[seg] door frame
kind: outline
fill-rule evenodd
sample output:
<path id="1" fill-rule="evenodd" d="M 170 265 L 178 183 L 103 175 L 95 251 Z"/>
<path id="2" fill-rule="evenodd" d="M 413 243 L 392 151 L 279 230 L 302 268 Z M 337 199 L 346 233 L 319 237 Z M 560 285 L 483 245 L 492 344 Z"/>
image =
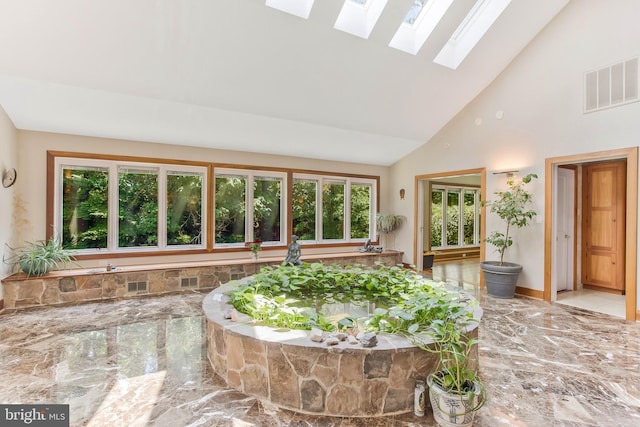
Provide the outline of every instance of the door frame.
<path id="1" fill-rule="evenodd" d="M 566 267 L 570 270 L 572 279 L 570 285 L 571 290 L 577 290 L 577 261 L 576 263 L 578 235 L 577 229 L 578 225 L 577 221 L 578 191 L 578 179 L 577 175 L 578 169 L 577 165 L 572 164 L 570 165 L 562 165 L 558 166 L 557 170 L 562 169 L 571 173 L 573 188 L 573 200 L 570 201 L 572 207 L 570 214 L 572 217 L 573 229 L 571 231 L 573 238 L 572 250 L 573 256 L 571 264 Z M 558 279 L 552 271 L 551 294 L 551 301 L 557 300 L 558 288 L 557 290 Z M 557 240 L 558 242 L 557 230 L 555 230 L 555 238 L 551 240 L 552 245 L 551 250 L 558 249 Z M 558 213 L 554 209 L 553 214 L 553 225 L 557 226 L 559 219 Z M 557 203 L 559 199 L 557 191 L 554 195 L 553 202 Z M 556 261 L 558 254 L 556 254 Z"/>
<path id="2" fill-rule="evenodd" d="M 637 245 L 638 229 L 637 225 L 638 217 L 638 146 L 620 149 L 550 158 L 545 159 L 545 208 L 544 283 L 543 300 L 551 302 L 551 282 L 553 269 L 552 242 L 553 237 L 552 220 L 554 211 L 553 196 L 555 186 L 554 179 L 554 167 L 566 164 L 572 164 L 606 160 L 624 159 L 627 163 L 626 182 L 626 212 L 625 227 L 626 231 L 625 256 L 625 319 L 631 321 L 638 320 L 637 303 Z"/>
<path id="3" fill-rule="evenodd" d="M 470 169 L 420 175 L 416 175 L 414 181 L 414 228 L 413 251 L 414 255 L 413 260 L 413 265 L 418 266 L 422 266 L 421 258 L 422 256 L 422 249 L 418 250 L 420 242 L 422 243 L 421 231 L 425 226 L 423 219 L 424 217 L 424 209 L 419 205 L 425 202 L 421 195 L 423 188 L 423 182 L 431 179 L 462 175 L 480 175 L 480 194 L 481 200 L 486 200 L 486 168 L 478 168 L 476 169 Z M 480 213 L 480 259 L 483 260 L 485 255 L 485 247 L 484 240 L 486 235 L 485 212 L 486 208 L 482 205 Z M 417 260 L 420 256 L 420 261 Z"/>

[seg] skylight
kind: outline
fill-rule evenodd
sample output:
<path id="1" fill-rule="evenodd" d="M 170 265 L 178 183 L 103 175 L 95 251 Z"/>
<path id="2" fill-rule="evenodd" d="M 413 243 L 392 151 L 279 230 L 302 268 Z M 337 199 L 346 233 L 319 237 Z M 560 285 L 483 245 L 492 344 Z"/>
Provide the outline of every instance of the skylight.
<path id="1" fill-rule="evenodd" d="M 314 0 L 266 0 L 266 6 L 268 6 L 293 15 L 308 19 L 310 13 L 313 6 Z"/>
<path id="2" fill-rule="evenodd" d="M 434 60 L 434 62 L 452 69 L 456 69 L 466 57 L 506 8 L 510 4 L 511 0 L 478 0 L 473 7 Z"/>
<path id="3" fill-rule="evenodd" d="M 389 44 L 389 46 L 411 54 L 416 55 L 433 31 L 453 2 L 453 0 L 415 0 L 406 15 L 402 23 Z"/>
<path id="4" fill-rule="evenodd" d="M 366 39 L 370 35 L 387 3 L 387 0 L 345 0 L 341 11 L 334 25 L 334 28 Z"/>

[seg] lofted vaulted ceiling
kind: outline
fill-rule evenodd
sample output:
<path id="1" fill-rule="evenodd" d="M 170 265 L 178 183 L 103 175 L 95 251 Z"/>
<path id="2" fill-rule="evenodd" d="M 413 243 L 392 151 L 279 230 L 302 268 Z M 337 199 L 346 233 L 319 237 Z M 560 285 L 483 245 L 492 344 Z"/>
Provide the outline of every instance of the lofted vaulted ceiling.
<path id="1" fill-rule="evenodd" d="M 389 165 L 426 142 L 489 84 L 569 1 L 565 0 L 513 0 L 456 70 L 433 63 L 434 58 L 472 7 L 476 0 L 455 0 L 416 56 L 387 46 L 414 0 L 389 0 L 368 40 L 332 28 L 345 0 L 316 0 L 307 20 L 266 6 L 264 0 L 0 0 L 0 103 L 17 128 L 104 137 Z"/>

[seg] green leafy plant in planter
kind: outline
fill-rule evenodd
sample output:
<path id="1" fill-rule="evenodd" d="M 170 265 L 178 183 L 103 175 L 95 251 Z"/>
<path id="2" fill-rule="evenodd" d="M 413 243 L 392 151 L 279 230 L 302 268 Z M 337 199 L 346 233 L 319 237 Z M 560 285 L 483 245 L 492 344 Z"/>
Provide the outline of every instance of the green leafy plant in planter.
<path id="1" fill-rule="evenodd" d="M 302 329 L 319 328 L 326 331 L 349 328 L 357 324 L 368 331 L 401 335 L 412 341 L 418 347 L 439 356 L 439 364 L 436 372 L 428 376 L 430 386 L 443 389 L 450 394 L 449 400 L 454 409 L 445 409 L 446 403 L 432 403 L 434 408 L 442 407 L 446 414 L 433 413 L 437 420 L 441 417 L 462 421 L 473 420 L 474 414 L 486 402 L 485 389 L 477 373 L 477 339 L 470 336 L 480 317 L 480 308 L 476 314 L 477 302 L 464 293 L 450 290 L 441 284 L 426 279 L 413 271 L 396 266 L 390 267 L 378 263 L 376 269 L 353 266 L 326 265 L 316 263 L 299 266 L 284 265 L 263 267 L 260 271 L 230 293 L 231 302 L 238 311 L 248 314 L 257 321 L 275 327 Z M 370 317 L 365 319 L 343 318 L 334 324 L 309 305 L 299 305 L 300 299 L 308 300 L 320 305 L 326 302 L 383 301 L 383 307 L 378 306 Z M 439 422 L 440 426 L 456 425 Z"/>
<path id="2" fill-rule="evenodd" d="M 396 305 L 387 309 L 376 309 L 369 323 L 375 330 L 403 335 L 409 339 L 418 347 L 438 356 L 438 364 L 436 370 L 427 376 L 430 400 L 436 422 L 441 426 L 468 426 L 472 425 L 475 414 L 486 402 L 485 387 L 478 373 L 477 350 L 478 340 L 471 336 L 472 324 L 478 320 L 474 318 L 472 309 L 476 306 L 465 299 L 464 294 L 448 291 L 443 288 L 434 288 L 412 294 Z"/>
<path id="3" fill-rule="evenodd" d="M 8 248 L 14 253 L 7 257 L 3 258 L 4 262 L 12 265 L 14 269 L 18 268 L 29 276 L 39 276 L 47 274 L 50 270 L 65 268 L 67 264 L 72 263 L 74 259 L 68 251 L 64 249 L 60 240 L 55 237 L 51 237 L 50 239 L 33 242 L 27 242 L 24 246 L 17 248 Z"/>
<path id="4" fill-rule="evenodd" d="M 431 405 L 436 423 L 441 426 L 471 426 L 476 412 L 486 403 L 486 394 L 485 387 L 478 374 L 477 351 L 478 340 L 467 335 L 464 328 L 464 319 L 456 319 L 455 315 L 444 319 L 434 321 L 431 325 L 433 341 L 432 346 L 421 346 L 426 350 L 437 354 L 439 358 L 439 369 L 427 376 L 427 381 Z"/>
<path id="5" fill-rule="evenodd" d="M 534 196 L 523 187 L 534 179 L 539 177 L 535 174 L 528 174 L 518 182 L 511 176 L 507 182 L 508 190 L 495 192 L 496 200 L 483 202 L 483 205 L 490 207 L 490 212 L 496 214 L 505 224 L 505 232 L 492 231 L 485 241 L 494 246 L 496 251 L 500 254 L 500 261 L 485 261 L 480 264 L 484 273 L 488 293 L 493 296 L 501 298 L 511 298 L 514 294 L 519 274 L 522 270 L 522 266 L 518 264 L 505 262 L 504 257 L 506 250 L 513 245 L 513 239 L 510 233 L 513 228 L 521 228 L 529 225 L 536 215 L 535 211 L 528 208 Z"/>

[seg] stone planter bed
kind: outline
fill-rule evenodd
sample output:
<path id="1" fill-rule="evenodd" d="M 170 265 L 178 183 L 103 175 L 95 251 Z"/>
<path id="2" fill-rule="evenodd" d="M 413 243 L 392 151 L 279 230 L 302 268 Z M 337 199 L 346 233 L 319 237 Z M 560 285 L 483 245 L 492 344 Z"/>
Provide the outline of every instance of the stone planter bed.
<path id="1" fill-rule="evenodd" d="M 276 265 L 282 263 L 283 257 L 265 257 L 257 260 L 245 259 L 174 263 L 118 267 L 117 269 L 107 272 L 105 268 L 79 269 L 55 271 L 43 276 L 28 277 L 23 273 L 15 274 L 2 280 L 4 311 L 13 311 L 27 308 L 73 304 L 96 301 L 173 293 L 215 289 L 220 284 L 250 276 L 266 265 Z M 372 266 L 378 261 L 390 266 L 402 263 L 402 252 L 394 251 L 386 251 L 380 254 L 374 254 L 354 252 L 305 256 L 301 259 L 305 262 L 323 262 L 329 264 L 358 264 Z"/>
<path id="2" fill-rule="evenodd" d="M 280 407 L 303 413 L 332 416 L 386 416 L 413 411 L 415 380 L 435 370 L 437 356 L 413 346 L 409 340 L 398 336 L 384 334 L 378 335 L 378 344 L 373 349 L 342 342 L 334 346 L 310 341 L 311 331 L 283 330 L 257 324 L 247 315 L 238 313 L 236 322 L 223 316 L 230 308 L 228 293 L 236 284 L 225 284 L 206 296 L 203 303 L 207 324 L 207 354 L 214 373 L 226 381 L 228 386 L 268 401 Z M 481 310 L 473 313 L 478 320 L 481 316 Z M 477 337 L 477 327 L 470 334 Z"/>

